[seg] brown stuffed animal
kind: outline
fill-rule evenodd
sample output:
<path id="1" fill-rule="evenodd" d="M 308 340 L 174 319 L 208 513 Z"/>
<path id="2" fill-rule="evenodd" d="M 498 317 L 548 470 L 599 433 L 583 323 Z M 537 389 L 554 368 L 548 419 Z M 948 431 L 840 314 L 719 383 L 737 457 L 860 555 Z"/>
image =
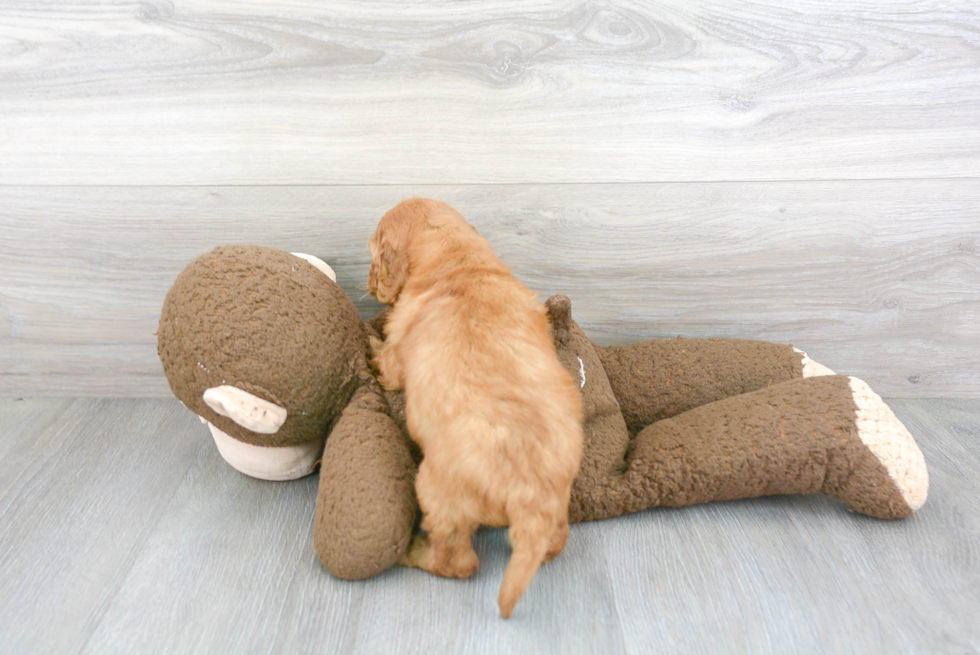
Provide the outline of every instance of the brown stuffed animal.
<path id="1" fill-rule="evenodd" d="M 325 567 L 340 578 L 357 579 L 373 576 L 397 562 L 408 546 L 417 513 L 413 485 L 417 454 L 405 431 L 403 395 L 381 389 L 367 365 L 368 335 L 381 336 L 386 310 L 364 325 L 351 301 L 326 274 L 325 264 L 267 248 L 238 246 L 217 249 L 195 260 L 181 273 L 167 297 L 160 320 L 159 351 L 172 390 L 183 403 L 209 423 L 222 455 L 236 468 L 256 477 L 284 480 L 310 472 L 323 449 L 314 531 L 315 550 Z M 586 445 L 581 471 L 573 488 L 570 514 L 573 521 L 601 519 L 643 509 L 776 494 L 823 492 L 844 502 L 850 509 L 883 519 L 909 516 L 925 502 L 929 482 L 923 456 L 909 433 L 865 382 L 833 374 L 790 346 L 726 339 L 676 339 L 602 348 L 593 344 L 571 318 L 571 302 L 559 295 L 547 302 L 559 356 L 583 391 Z"/>

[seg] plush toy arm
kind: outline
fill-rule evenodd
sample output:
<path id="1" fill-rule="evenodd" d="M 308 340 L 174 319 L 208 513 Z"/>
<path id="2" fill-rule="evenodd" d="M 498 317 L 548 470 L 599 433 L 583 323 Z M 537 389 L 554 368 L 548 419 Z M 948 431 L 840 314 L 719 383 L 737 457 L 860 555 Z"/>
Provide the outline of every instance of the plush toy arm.
<path id="1" fill-rule="evenodd" d="M 396 563 L 407 550 L 412 533 L 417 510 L 414 488 L 415 463 L 410 455 L 406 435 L 386 413 L 384 401 L 377 386 L 371 382 L 358 390 L 332 430 L 324 449 L 314 527 L 314 542 L 318 558 L 331 573 L 343 579 L 363 579 L 377 574 Z"/>
<path id="2" fill-rule="evenodd" d="M 878 396 L 859 379 L 841 376 L 794 379 L 748 394 L 720 400 L 648 426 L 632 440 L 623 473 L 608 476 L 602 484 L 591 487 L 587 496 L 572 499 L 573 518 L 597 519 L 656 506 L 682 506 L 705 502 L 779 494 L 802 494 L 822 492 L 845 502 L 850 509 L 878 518 L 908 517 L 926 501 L 928 476 L 923 456 L 910 434 Z"/>
<path id="3" fill-rule="evenodd" d="M 787 380 L 804 377 L 804 361 L 809 361 L 805 354 L 791 346 L 758 341 L 730 339 L 695 339 L 678 338 L 643 342 L 597 349 L 614 393 L 621 407 L 631 435 L 655 422 L 715 401 L 760 389 Z M 828 369 L 820 367 L 824 372 L 832 374 Z"/>

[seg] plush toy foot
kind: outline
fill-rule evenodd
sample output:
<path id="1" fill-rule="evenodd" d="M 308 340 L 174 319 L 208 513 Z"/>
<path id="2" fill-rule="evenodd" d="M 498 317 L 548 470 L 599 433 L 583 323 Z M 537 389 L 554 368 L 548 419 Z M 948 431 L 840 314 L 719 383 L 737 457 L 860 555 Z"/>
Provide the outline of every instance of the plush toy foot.
<path id="1" fill-rule="evenodd" d="M 814 361 L 803 351 L 794 347 L 793 350 L 801 356 L 802 372 L 802 377 L 816 377 L 820 376 L 837 375 L 834 371 L 823 365 Z"/>
<path id="2" fill-rule="evenodd" d="M 315 470 L 315 465 L 323 448 L 323 440 L 294 446 L 276 447 L 265 447 L 244 443 L 223 432 L 212 424 L 207 423 L 219 452 L 228 464 L 245 475 L 263 480 L 278 481 L 297 479 L 310 474 Z"/>
<path id="3" fill-rule="evenodd" d="M 875 461 L 867 459 L 836 479 L 831 471 L 822 491 L 845 502 L 850 509 L 866 514 L 883 518 L 901 518 L 911 515 L 925 503 L 928 490 L 928 474 L 923 455 L 909 432 L 877 394 L 862 379 L 847 377 L 856 411 L 856 434 L 863 445 L 874 455 Z M 887 472 L 887 478 L 883 477 L 876 462 Z"/>

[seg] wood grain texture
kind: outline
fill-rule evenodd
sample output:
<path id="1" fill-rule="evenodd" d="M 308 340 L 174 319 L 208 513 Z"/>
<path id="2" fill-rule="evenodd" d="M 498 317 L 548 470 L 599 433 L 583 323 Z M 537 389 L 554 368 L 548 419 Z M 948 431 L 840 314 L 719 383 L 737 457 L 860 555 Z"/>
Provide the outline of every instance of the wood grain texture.
<path id="1" fill-rule="evenodd" d="M 156 353 L 154 335 L 163 298 L 180 270 L 197 255 L 225 243 L 253 243 L 319 255 L 337 270 L 339 282 L 367 317 L 380 307 L 364 291 L 369 261 L 367 242 L 383 212 L 411 193 L 439 197 L 455 206 L 488 237 L 504 261 L 541 297 L 561 292 L 572 297 L 574 316 L 595 340 L 604 344 L 677 336 L 720 336 L 793 343 L 835 370 L 864 378 L 880 393 L 891 397 L 977 396 L 980 392 L 980 186 L 974 180 L 620 185 L 546 185 L 362 187 L 84 187 L 68 188 L 0 187 L 0 395 L 170 395 Z"/>
<path id="2" fill-rule="evenodd" d="M 976 652 L 980 647 L 980 630 L 974 618 L 980 602 L 980 454 L 980 400 L 891 400 L 891 405 L 918 440 L 930 469 L 930 500 L 912 519 L 884 522 L 847 512 L 842 505 L 823 496 L 773 498 L 651 511 L 573 527 L 566 552 L 538 573 L 509 622 L 498 619 L 495 598 L 509 554 L 503 530 L 482 530 L 474 543 L 482 565 L 471 581 L 440 580 L 416 570 L 393 569 L 373 579 L 355 583 L 334 579 L 316 562 L 311 537 L 316 479 L 273 484 L 244 478 L 222 462 L 198 420 L 174 400 L 0 400 L 0 652 L 117 653 L 431 653 L 619 653 Z"/>
<path id="3" fill-rule="evenodd" d="M 189 428 L 201 426 L 188 412 L 174 412 L 173 401 L 112 401 L 0 401 L 0 615 L 0 653 L 79 652 L 113 602 L 130 569 L 193 460 L 204 451 L 205 442 L 190 436 Z"/>
<path id="4" fill-rule="evenodd" d="M 421 3 L 398 9 L 378 0 L 260 2 L 131 0 L 117 2 L 3 0 L 0 5 L 0 180 L 4 184 L 371 184 L 855 179 L 980 176 L 980 13 L 972 0 L 784 2 L 593 1 Z"/>

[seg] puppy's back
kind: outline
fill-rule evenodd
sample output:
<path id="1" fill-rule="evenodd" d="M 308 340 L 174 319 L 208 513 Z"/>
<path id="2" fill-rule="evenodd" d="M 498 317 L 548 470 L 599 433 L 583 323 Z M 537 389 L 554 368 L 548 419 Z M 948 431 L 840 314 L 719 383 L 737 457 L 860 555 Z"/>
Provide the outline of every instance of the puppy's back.
<path id="1" fill-rule="evenodd" d="M 581 398 L 569 374 L 559 362 L 549 330 L 544 306 L 498 261 L 488 246 L 474 254 L 465 254 L 455 269 L 442 259 L 443 273 L 418 289 L 426 306 L 406 341 L 414 365 L 406 367 L 407 400 L 412 407 L 410 427 L 434 469 L 439 470 L 447 490 L 468 495 L 465 508 L 478 523 L 497 526 L 508 525 L 513 552 L 498 599 L 502 615 L 507 618 L 541 563 L 561 550 L 568 531 L 567 513 L 571 484 L 578 471 L 582 453 Z"/>

